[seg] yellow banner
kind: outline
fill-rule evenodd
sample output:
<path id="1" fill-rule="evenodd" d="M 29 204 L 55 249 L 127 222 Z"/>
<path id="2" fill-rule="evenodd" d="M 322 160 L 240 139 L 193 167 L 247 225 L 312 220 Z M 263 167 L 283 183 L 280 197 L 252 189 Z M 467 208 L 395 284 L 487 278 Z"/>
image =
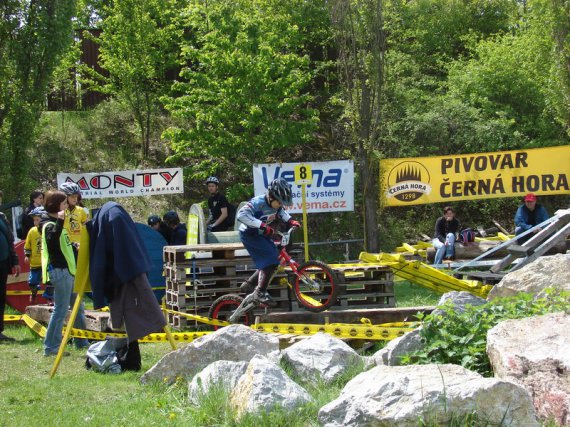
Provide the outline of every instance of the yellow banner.
<path id="1" fill-rule="evenodd" d="M 380 201 L 382 206 L 401 206 L 441 202 L 521 196 L 530 192 L 541 195 L 570 194 L 570 146 L 561 146 L 535 149 L 434 157 L 385 159 L 380 161 Z"/>

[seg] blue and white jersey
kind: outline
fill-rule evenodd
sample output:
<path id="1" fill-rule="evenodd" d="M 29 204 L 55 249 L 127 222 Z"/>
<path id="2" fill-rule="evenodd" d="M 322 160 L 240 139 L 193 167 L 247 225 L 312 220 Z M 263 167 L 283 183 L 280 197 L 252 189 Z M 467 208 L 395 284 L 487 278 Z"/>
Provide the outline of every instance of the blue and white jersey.
<path id="1" fill-rule="evenodd" d="M 243 232 L 249 229 L 260 229 L 262 222 L 270 225 L 278 218 L 287 223 L 291 217 L 286 210 L 281 207 L 277 210 L 268 205 L 265 195 L 260 195 L 253 198 L 238 211 L 236 218 L 241 224 L 238 230 Z"/>

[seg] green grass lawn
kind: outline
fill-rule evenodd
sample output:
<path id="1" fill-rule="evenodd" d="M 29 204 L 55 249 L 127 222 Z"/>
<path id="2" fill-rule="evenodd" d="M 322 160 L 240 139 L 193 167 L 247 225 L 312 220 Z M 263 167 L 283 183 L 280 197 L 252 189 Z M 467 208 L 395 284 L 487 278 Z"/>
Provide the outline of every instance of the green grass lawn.
<path id="1" fill-rule="evenodd" d="M 0 426 L 109 426 L 137 425 L 148 426 L 158 425 L 215 426 L 305 426 L 316 425 L 317 414 L 320 407 L 337 396 L 343 385 L 343 380 L 333 386 L 316 386 L 308 389 L 318 402 L 304 408 L 297 413 L 276 413 L 245 417 L 238 422 L 234 420 L 224 395 L 206 396 L 200 407 L 192 407 L 186 402 L 187 384 L 182 380 L 173 385 L 157 384 L 143 386 L 139 382 L 139 377 L 171 349 L 168 343 L 141 343 L 142 371 L 138 373 L 128 372 L 117 375 L 106 375 L 90 371 L 85 368 L 85 350 L 77 350 L 72 346 L 67 346 L 71 356 L 63 358 L 54 379 L 48 379 L 55 357 L 44 357 L 40 337 L 24 325 L 6 325 L 6 334 L 17 339 L 11 343 L 0 343 L 0 405 L 1 411 Z M 434 305 L 440 296 L 422 287 L 407 282 L 396 282 L 395 287 L 397 305 L 402 307 Z M 13 310 L 8 309 L 6 314 L 16 314 Z"/>

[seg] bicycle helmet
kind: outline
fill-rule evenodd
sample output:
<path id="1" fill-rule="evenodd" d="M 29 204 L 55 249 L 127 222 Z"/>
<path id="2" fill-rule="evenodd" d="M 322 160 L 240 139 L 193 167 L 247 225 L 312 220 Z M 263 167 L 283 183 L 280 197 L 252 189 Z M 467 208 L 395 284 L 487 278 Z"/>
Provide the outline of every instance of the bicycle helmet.
<path id="1" fill-rule="evenodd" d="M 42 216 L 42 215 L 47 213 L 42 205 L 33 209 L 28 213 L 28 216 Z"/>
<path id="2" fill-rule="evenodd" d="M 154 225 L 160 222 L 161 221 L 159 216 L 157 215 L 150 215 L 147 220 L 147 224 L 150 226 Z"/>
<path id="3" fill-rule="evenodd" d="M 65 182 L 60 186 L 60 190 L 69 196 L 69 195 L 73 195 L 75 194 L 79 195 L 81 194 L 81 190 L 78 184 L 74 183 L 75 182 L 67 181 L 69 182 Z"/>
<path id="4" fill-rule="evenodd" d="M 280 201 L 283 205 L 288 206 L 292 206 L 292 193 L 290 184 L 283 178 L 279 178 L 272 181 L 268 187 L 268 191 L 269 197 Z"/>
<path id="5" fill-rule="evenodd" d="M 209 176 L 206 181 L 206 185 L 210 183 L 215 183 L 213 184 L 219 185 L 219 183 L 220 183 L 218 178 L 214 176 Z"/>
<path id="6" fill-rule="evenodd" d="M 170 210 L 163 215 L 163 221 L 168 224 L 176 224 L 180 222 L 179 217 L 176 211 Z"/>

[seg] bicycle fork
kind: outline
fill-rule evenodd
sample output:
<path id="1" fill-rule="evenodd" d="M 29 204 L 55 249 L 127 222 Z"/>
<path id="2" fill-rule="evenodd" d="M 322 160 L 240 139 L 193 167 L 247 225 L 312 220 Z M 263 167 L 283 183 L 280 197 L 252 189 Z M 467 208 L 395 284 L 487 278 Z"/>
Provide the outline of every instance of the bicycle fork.
<path id="1" fill-rule="evenodd" d="M 244 314 L 257 307 L 259 304 L 254 297 L 254 292 L 247 295 L 236 309 L 227 320 L 231 323 L 234 323 Z"/>

